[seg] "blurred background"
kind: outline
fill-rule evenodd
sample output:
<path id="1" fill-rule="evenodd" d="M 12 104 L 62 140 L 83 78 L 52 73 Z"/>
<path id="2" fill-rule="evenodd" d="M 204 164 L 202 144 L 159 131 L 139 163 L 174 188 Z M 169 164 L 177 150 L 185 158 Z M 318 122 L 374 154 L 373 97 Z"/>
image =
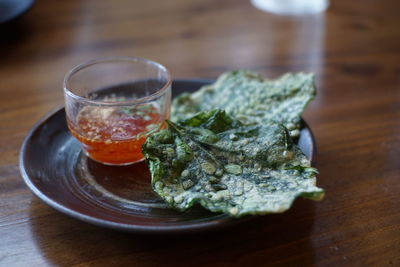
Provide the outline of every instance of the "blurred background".
<path id="1" fill-rule="evenodd" d="M 385 9 L 385 17 L 380 16 L 380 9 L 384 8 L 384 1 L 333 1 L 326 12 L 315 15 L 297 16 L 280 16 L 258 10 L 248 1 L 221 0 L 189 1 L 180 0 L 168 1 L 131 1 L 127 0 L 105 1 L 55 1 L 37 0 L 26 14 L 6 25 L 2 25 L 1 44 L 1 82 L 8 85 L 1 90 L 23 89 L 26 93 L 39 93 L 43 90 L 58 90 L 61 97 L 60 85 L 66 71 L 81 62 L 98 57 L 117 55 L 139 56 L 158 61 L 168 67 L 174 77 L 214 77 L 227 70 L 247 68 L 261 72 L 271 77 L 290 71 L 312 71 L 316 73 L 320 82 L 327 68 L 356 73 L 374 72 L 377 67 L 368 65 L 359 55 L 372 52 L 385 43 L 378 39 L 371 39 L 370 31 L 380 31 L 379 37 L 385 40 L 385 30 L 378 27 L 381 20 L 394 19 L 396 10 Z M 8 78 L 14 81 L 15 75 L 21 76 L 18 84 L 7 83 Z M 396 46 L 386 43 L 388 51 Z M 30 83 L 30 88 L 26 88 L 27 80 L 39 83 Z M 356 19 L 368 12 L 368 18 Z M 352 36 L 346 35 L 351 30 Z"/>

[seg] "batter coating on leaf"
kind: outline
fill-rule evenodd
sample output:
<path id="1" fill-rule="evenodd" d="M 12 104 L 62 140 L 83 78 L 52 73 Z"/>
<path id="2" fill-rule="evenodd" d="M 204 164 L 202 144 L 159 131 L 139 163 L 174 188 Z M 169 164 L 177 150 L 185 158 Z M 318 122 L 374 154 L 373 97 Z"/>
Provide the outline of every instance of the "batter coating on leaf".
<path id="1" fill-rule="evenodd" d="M 193 117 L 176 124 L 168 121 L 169 129 L 163 130 L 149 137 L 143 147 L 143 151 L 151 171 L 153 190 L 163 198 L 170 206 L 180 210 L 185 210 L 197 203 L 210 211 L 227 213 L 231 216 L 238 217 L 249 214 L 257 214 L 278 213 L 289 209 L 292 203 L 298 196 L 318 200 L 323 197 L 324 191 L 316 186 L 315 169 L 310 167 L 310 163 L 306 157 L 292 141 L 287 130 L 282 124 L 269 120 L 257 125 L 245 125 L 241 122 L 228 116 L 223 110 L 213 110 L 200 113 Z"/>
<path id="2" fill-rule="evenodd" d="M 171 114 L 171 120 L 175 122 L 194 116 L 196 113 L 214 109 L 223 109 L 231 116 L 246 125 L 253 125 L 263 123 L 268 120 L 273 120 L 282 123 L 289 131 L 291 137 L 298 137 L 300 128 L 301 114 L 310 101 L 314 99 L 316 92 L 314 85 L 314 78 L 313 74 L 299 73 L 288 73 L 274 80 L 269 80 L 256 73 L 242 70 L 223 73 L 214 84 L 204 86 L 199 90 L 193 93 L 185 93 L 175 98 L 172 104 Z"/>

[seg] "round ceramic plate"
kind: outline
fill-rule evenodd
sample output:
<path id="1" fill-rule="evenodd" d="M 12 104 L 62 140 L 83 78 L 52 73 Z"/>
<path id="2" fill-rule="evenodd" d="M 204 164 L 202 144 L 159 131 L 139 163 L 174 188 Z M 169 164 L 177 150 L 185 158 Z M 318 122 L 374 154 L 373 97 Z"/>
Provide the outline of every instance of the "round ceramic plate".
<path id="1" fill-rule="evenodd" d="M 244 220 L 242 219 L 233 219 L 223 214 L 212 213 L 198 207 L 185 212 L 179 212 L 167 207 L 159 197 L 153 193 L 150 184 L 150 174 L 144 162 L 139 163 L 128 166 L 119 167 L 102 165 L 87 158 L 81 151 L 79 143 L 70 134 L 66 124 L 64 108 L 47 115 L 34 126 L 23 143 L 20 156 L 20 168 L 23 179 L 34 194 L 50 206 L 61 212 L 83 221 L 96 225 L 109 228 L 133 232 L 170 233 L 196 231 L 230 225 Z M 302 151 L 312 160 L 315 149 L 314 139 L 311 130 L 304 121 L 298 144 Z M 177 80 L 172 83 L 173 95 L 177 95 L 185 91 L 195 91 L 205 84 L 210 83 L 210 80 Z"/>

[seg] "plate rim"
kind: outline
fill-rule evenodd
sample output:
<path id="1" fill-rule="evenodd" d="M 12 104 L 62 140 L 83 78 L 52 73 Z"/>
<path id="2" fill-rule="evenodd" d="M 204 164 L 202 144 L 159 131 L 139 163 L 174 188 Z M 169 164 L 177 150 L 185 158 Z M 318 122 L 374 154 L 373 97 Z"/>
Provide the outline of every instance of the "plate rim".
<path id="1" fill-rule="evenodd" d="M 61 105 L 54 108 L 39 119 L 30 129 L 24 139 L 19 154 L 19 169 L 24 182 L 33 194 L 49 206 L 62 213 L 84 222 L 101 227 L 128 232 L 155 234 L 162 234 L 190 232 L 196 232 L 208 229 L 216 229 L 244 222 L 257 217 L 258 216 L 248 216 L 241 218 L 232 218 L 225 214 L 217 214 L 216 219 L 211 221 L 181 224 L 173 223 L 167 226 L 153 225 L 141 225 L 115 222 L 83 214 L 71 208 L 66 207 L 45 194 L 35 185 L 27 172 L 25 167 L 27 163 L 24 158 L 30 141 L 33 135 L 46 121 L 59 112 L 64 111 L 64 105 Z M 311 163 L 315 164 L 316 147 L 315 138 L 311 129 L 305 120 L 301 119 L 304 127 L 308 130 L 311 140 Z M 189 78 L 178 79 L 180 78 L 172 80 L 172 85 L 177 82 L 194 82 L 209 83 L 213 81 L 213 79 Z"/>

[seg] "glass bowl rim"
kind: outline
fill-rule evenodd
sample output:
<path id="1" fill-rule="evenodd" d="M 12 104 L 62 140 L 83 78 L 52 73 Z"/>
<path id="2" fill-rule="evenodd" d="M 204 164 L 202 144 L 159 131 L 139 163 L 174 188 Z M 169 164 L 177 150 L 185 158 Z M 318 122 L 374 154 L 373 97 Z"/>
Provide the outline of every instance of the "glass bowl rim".
<path id="1" fill-rule="evenodd" d="M 166 90 L 170 87 L 172 83 L 172 79 L 170 73 L 166 67 L 159 63 L 151 60 L 139 57 L 121 56 L 116 56 L 112 57 L 104 57 L 91 60 L 82 63 L 76 66 L 69 71 L 65 76 L 63 82 L 63 89 L 65 94 L 73 98 L 78 101 L 93 105 L 116 106 L 124 106 L 128 105 L 144 103 L 152 101 L 159 96 L 165 93 Z M 119 62 L 117 61 L 125 62 L 129 62 L 133 63 L 138 62 L 148 64 L 156 67 L 162 70 L 166 75 L 167 79 L 163 86 L 155 92 L 147 96 L 135 99 L 124 101 L 115 102 L 89 99 L 89 98 L 78 95 L 69 90 L 67 85 L 69 80 L 74 74 L 83 69 L 97 64 L 103 63 L 114 62 Z"/>

